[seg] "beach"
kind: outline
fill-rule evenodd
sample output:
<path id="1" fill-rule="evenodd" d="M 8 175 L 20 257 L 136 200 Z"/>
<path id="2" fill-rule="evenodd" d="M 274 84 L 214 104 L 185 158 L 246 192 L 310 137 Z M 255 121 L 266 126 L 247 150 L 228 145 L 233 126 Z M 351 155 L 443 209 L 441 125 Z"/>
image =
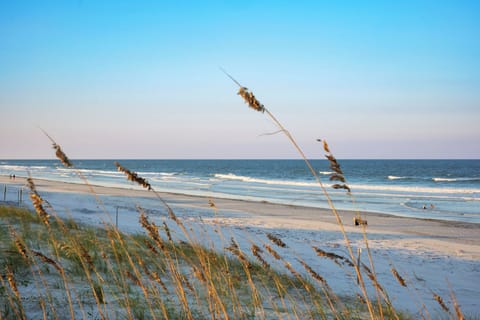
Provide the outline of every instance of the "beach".
<path id="1" fill-rule="evenodd" d="M 327 275 L 333 289 L 344 294 L 352 293 L 351 280 L 332 263 L 318 258 L 311 247 L 321 247 L 327 251 L 336 252 L 346 256 L 345 242 L 336 220 L 331 210 L 298 206 L 239 200 L 212 198 L 169 193 L 155 193 L 135 187 L 131 189 L 87 185 L 35 179 L 37 191 L 49 202 L 59 216 L 70 217 L 89 224 L 117 223 L 121 231 L 140 232 L 141 228 L 138 222 L 138 206 L 150 213 L 152 219 L 163 221 L 168 220 L 158 196 L 167 202 L 178 216 L 193 229 L 203 230 L 205 234 L 197 236 L 214 242 L 217 249 L 222 250 L 221 242 L 215 235 L 214 229 L 220 227 L 223 232 L 235 236 L 241 246 L 247 247 L 253 241 L 265 241 L 265 233 L 271 233 L 280 237 L 288 246 L 282 253 L 294 263 L 298 256 Z M 432 297 L 432 291 L 448 300 L 451 295 L 450 285 L 463 311 L 468 314 L 480 314 L 480 290 L 476 282 L 480 277 L 480 224 L 471 223 L 417 219 L 365 212 L 359 212 L 368 223 L 365 229 L 380 283 L 387 289 L 396 308 L 415 313 L 424 304 L 431 310 L 437 310 L 438 306 Z M 357 213 L 350 211 L 338 211 L 353 248 L 361 252 L 361 257 L 367 263 L 366 248 L 362 226 L 354 226 L 353 220 Z M 0 176 L 0 185 L 6 185 L 8 189 L 25 186 L 25 178 L 17 177 L 14 181 L 7 176 Z M 410 285 L 408 290 L 400 286 L 389 271 L 393 266 Z M 25 188 L 24 203 L 30 206 Z M 420 300 L 412 297 L 419 295 Z"/>

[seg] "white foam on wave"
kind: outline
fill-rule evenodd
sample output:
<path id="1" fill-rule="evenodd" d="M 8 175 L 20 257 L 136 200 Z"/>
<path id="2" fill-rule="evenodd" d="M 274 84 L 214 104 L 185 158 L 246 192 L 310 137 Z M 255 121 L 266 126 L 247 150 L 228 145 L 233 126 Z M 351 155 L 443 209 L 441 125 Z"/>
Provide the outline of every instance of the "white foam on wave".
<path id="1" fill-rule="evenodd" d="M 386 192 L 393 192 L 413 194 L 417 193 L 436 194 L 480 194 L 480 189 L 476 188 L 462 188 L 464 189 L 454 188 L 426 187 L 412 186 L 384 185 L 350 184 L 351 189 L 355 192 L 355 190 Z M 254 183 L 272 185 L 290 186 L 313 187 L 318 187 L 318 182 L 296 181 L 254 178 L 247 176 L 241 176 L 229 173 L 231 174 L 215 174 L 214 177 L 218 179 L 240 181 L 250 183 Z M 328 188 L 331 184 L 325 184 Z"/>
<path id="2" fill-rule="evenodd" d="M 214 174 L 215 178 L 226 180 L 234 180 L 246 182 L 273 185 L 298 186 L 309 187 L 314 187 L 319 185 L 315 182 L 297 181 L 288 181 L 284 180 L 268 179 L 256 178 L 245 176 L 239 176 L 234 174 L 228 173 L 230 174 Z"/>
<path id="3" fill-rule="evenodd" d="M 174 176 L 178 174 L 174 172 L 173 172 L 160 172 L 159 174 L 162 176 Z"/>
<path id="4" fill-rule="evenodd" d="M 86 169 L 81 169 L 65 168 L 59 167 L 55 169 L 62 174 L 74 174 L 75 172 L 79 172 L 87 176 L 97 177 L 104 176 L 102 177 L 107 177 L 118 178 L 123 176 L 122 172 L 108 170 Z"/>
<path id="5" fill-rule="evenodd" d="M 455 178 L 454 178 L 432 178 L 433 181 L 438 182 L 454 182 L 459 180 Z"/>
<path id="6" fill-rule="evenodd" d="M 331 171 L 319 171 L 320 174 L 325 175 L 329 175 L 335 173 Z"/>
<path id="7" fill-rule="evenodd" d="M 450 178 L 439 177 L 435 177 L 431 179 L 436 182 L 469 182 L 480 181 L 480 177 L 468 177 Z"/>
<path id="8" fill-rule="evenodd" d="M 78 169 L 78 171 L 95 175 L 95 174 L 102 175 L 123 175 L 123 173 L 118 171 L 105 170 L 87 169 Z"/>
<path id="9" fill-rule="evenodd" d="M 363 198 L 367 197 L 394 198 L 402 198 L 431 199 L 443 200 L 456 201 L 480 201 L 479 197 L 466 196 L 463 194 L 452 194 L 448 195 L 439 193 L 435 194 L 429 193 L 430 194 L 423 193 L 425 194 L 413 193 L 397 193 L 377 192 L 373 193 L 369 192 L 362 192 L 355 189 L 353 191 L 357 197 L 361 197 Z"/>
<path id="10" fill-rule="evenodd" d="M 206 181 L 201 180 L 197 179 L 184 178 L 172 177 L 166 176 L 168 177 L 153 177 L 149 178 L 150 181 L 155 182 L 162 184 L 176 185 L 180 187 L 181 189 L 181 186 L 192 186 L 192 185 L 205 187 L 209 187 L 211 184 Z"/>
<path id="11" fill-rule="evenodd" d="M 480 181 L 480 177 L 462 177 L 456 178 L 436 177 L 429 178 L 427 177 L 416 177 L 398 176 L 390 175 L 386 177 L 390 180 L 411 179 L 421 180 L 425 181 L 430 180 L 436 182 L 467 182 L 471 181 L 472 182 L 476 181 Z"/>
<path id="12" fill-rule="evenodd" d="M 140 175 L 151 176 L 166 176 L 168 177 L 177 175 L 177 173 L 173 172 L 136 172 Z"/>
<path id="13" fill-rule="evenodd" d="M 399 192 L 427 193 L 440 194 L 480 194 L 480 189 L 476 188 L 466 188 L 462 189 L 456 188 L 427 187 L 409 186 L 395 186 L 377 185 L 373 185 L 356 184 L 350 185 L 353 192 L 357 189 L 365 190 L 378 191 L 382 191 L 386 192 L 390 191 Z"/>
<path id="14" fill-rule="evenodd" d="M 388 175 L 390 176 L 386 177 L 390 180 L 406 179 L 407 179 L 407 177 L 399 176 Z"/>
<path id="15" fill-rule="evenodd" d="M 48 169 L 47 168 L 46 166 L 30 166 L 12 165 L 0 165 L 0 169 L 10 170 L 15 171 L 36 170 Z"/>
<path id="16" fill-rule="evenodd" d="M 96 176 L 119 177 L 123 176 L 124 174 L 123 173 L 116 170 L 110 170 L 88 169 L 76 169 L 59 167 L 55 170 L 62 172 L 69 172 L 76 171 L 89 175 Z M 141 176 L 158 176 L 171 177 L 176 175 L 178 173 L 170 172 L 136 172 Z"/>

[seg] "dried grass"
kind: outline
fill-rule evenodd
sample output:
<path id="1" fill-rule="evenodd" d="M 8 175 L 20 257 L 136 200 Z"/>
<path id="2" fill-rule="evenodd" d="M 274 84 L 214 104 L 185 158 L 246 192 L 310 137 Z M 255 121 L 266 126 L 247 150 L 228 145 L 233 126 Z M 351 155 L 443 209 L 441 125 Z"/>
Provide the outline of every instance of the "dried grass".
<path id="1" fill-rule="evenodd" d="M 404 287 L 407 287 L 405 280 L 401 277 L 396 269 L 392 267 L 391 270 L 392 273 L 396 279 L 399 284 Z"/>
<path id="2" fill-rule="evenodd" d="M 129 170 L 122 166 L 117 162 L 115 161 L 114 163 L 118 170 L 119 171 L 124 173 L 129 181 L 135 182 L 148 190 L 152 190 L 152 188 L 149 182 L 145 179 L 141 177 L 136 173 Z"/>
<path id="3" fill-rule="evenodd" d="M 442 298 L 442 297 L 437 294 L 433 292 L 433 297 L 436 302 L 437 300 L 437 302 L 440 306 L 445 312 L 450 314 L 450 310 L 449 309 Z"/>
<path id="4" fill-rule="evenodd" d="M 276 245 L 281 248 L 286 248 L 287 246 L 279 237 L 271 233 L 267 233 L 267 237 L 270 241 Z"/>

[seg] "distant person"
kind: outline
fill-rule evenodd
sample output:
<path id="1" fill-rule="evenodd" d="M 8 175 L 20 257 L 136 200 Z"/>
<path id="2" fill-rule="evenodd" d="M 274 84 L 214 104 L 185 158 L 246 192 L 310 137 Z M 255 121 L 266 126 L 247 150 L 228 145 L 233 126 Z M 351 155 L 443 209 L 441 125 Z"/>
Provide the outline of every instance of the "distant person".
<path id="1" fill-rule="evenodd" d="M 15 174 L 12 175 L 13 180 L 15 180 Z"/>
<path id="2" fill-rule="evenodd" d="M 424 210 L 428 208 L 427 207 L 426 205 L 423 205 L 423 208 Z"/>
<path id="3" fill-rule="evenodd" d="M 434 204 L 430 204 L 430 209 L 434 209 L 435 207 L 435 205 Z"/>

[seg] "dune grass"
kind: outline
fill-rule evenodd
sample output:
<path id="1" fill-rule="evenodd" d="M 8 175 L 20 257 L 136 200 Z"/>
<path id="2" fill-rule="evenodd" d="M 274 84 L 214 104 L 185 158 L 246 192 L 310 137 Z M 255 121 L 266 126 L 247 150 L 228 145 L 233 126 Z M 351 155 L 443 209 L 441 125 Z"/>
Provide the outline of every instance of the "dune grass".
<path id="1" fill-rule="evenodd" d="M 316 319 L 325 318 L 364 318 L 365 308 L 347 298 L 340 299 L 293 270 L 294 274 L 281 273 L 270 265 L 267 251 L 256 247 L 256 256 L 241 251 L 233 239 L 223 254 L 193 243 L 171 241 L 164 230 L 153 233 L 123 234 L 110 225 L 98 228 L 67 220 L 56 218 L 47 226 L 38 215 L 25 209 L 10 207 L 0 207 L 1 230 L 0 267 L 2 278 L 0 293 L 1 314 L 3 319 L 34 318 L 76 318 L 109 319 L 197 319 L 218 318 L 231 319 L 266 318 Z M 262 263 L 257 259 L 263 256 Z"/>

